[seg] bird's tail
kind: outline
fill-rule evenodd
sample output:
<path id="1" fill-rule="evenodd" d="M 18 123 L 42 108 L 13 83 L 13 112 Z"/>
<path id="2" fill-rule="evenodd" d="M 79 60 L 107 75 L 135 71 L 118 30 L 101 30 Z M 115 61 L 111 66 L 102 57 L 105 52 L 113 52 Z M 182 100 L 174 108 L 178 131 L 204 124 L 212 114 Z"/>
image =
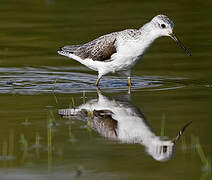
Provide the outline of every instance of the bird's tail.
<path id="1" fill-rule="evenodd" d="M 58 54 L 69 57 L 70 58 L 72 58 L 76 60 L 80 59 L 78 58 L 74 55 L 74 52 L 82 45 L 70 45 L 72 46 L 67 46 L 61 47 L 59 51 L 58 50 Z"/>
<path id="2" fill-rule="evenodd" d="M 70 52 L 68 53 L 73 53 L 82 45 L 73 45 L 69 46 L 65 46 L 60 48 L 61 51 Z"/>

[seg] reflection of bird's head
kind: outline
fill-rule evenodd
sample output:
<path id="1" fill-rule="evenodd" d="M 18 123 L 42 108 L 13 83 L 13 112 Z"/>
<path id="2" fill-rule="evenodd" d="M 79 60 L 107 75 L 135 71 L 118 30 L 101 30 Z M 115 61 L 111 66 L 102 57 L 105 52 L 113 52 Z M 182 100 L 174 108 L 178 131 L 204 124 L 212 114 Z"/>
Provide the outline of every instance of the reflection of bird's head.
<path id="1" fill-rule="evenodd" d="M 189 122 L 183 126 L 183 127 L 178 133 L 176 137 L 172 140 L 161 140 L 161 139 L 157 137 L 153 140 L 152 140 L 147 149 L 148 152 L 155 160 L 160 161 L 166 161 L 172 158 L 174 154 L 175 149 L 175 145 L 180 138 L 183 133 L 188 126 L 193 122 L 191 121 Z"/>
<path id="2" fill-rule="evenodd" d="M 155 160 L 160 161 L 166 161 L 172 158 L 174 154 L 175 148 L 175 144 L 171 141 L 165 140 L 167 141 L 163 140 L 155 139 L 157 140 L 153 140 L 151 144 L 147 149 L 148 152 Z"/>

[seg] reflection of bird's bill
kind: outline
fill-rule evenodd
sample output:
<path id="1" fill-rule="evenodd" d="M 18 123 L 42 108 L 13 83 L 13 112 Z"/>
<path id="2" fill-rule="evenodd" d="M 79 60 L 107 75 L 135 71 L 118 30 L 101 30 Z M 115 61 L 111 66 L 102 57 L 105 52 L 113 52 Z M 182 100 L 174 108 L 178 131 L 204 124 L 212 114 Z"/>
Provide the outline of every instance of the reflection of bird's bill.
<path id="1" fill-rule="evenodd" d="M 170 33 L 170 37 L 175 41 L 176 41 L 177 44 L 185 51 L 188 56 L 191 56 L 191 54 L 183 45 L 175 35 L 173 32 L 171 35 Z"/>
<path id="2" fill-rule="evenodd" d="M 178 133 L 177 136 L 171 141 L 175 144 L 177 142 L 185 130 L 192 122 L 191 120 L 190 122 L 189 122 L 186 124 L 184 126 Z"/>

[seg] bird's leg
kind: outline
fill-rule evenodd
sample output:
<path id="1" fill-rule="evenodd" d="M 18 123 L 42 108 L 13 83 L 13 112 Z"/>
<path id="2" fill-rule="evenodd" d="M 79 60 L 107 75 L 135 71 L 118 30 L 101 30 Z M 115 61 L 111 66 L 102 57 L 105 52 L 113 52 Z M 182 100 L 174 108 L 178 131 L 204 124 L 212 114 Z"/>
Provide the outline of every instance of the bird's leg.
<path id="1" fill-rule="evenodd" d="M 98 86 L 99 84 L 99 82 L 102 76 L 98 75 L 98 77 L 95 83 L 95 86 Z"/>
<path id="2" fill-rule="evenodd" d="M 99 84 L 100 78 L 98 77 L 95 83 L 95 86 L 98 86 Z"/>
<path id="3" fill-rule="evenodd" d="M 131 87 L 131 77 L 128 77 L 128 85 L 130 89 Z"/>
<path id="4" fill-rule="evenodd" d="M 127 77 L 128 77 L 128 87 L 131 88 L 131 69 L 127 69 L 129 70 L 121 71 L 117 72 L 121 75 L 123 75 Z"/>

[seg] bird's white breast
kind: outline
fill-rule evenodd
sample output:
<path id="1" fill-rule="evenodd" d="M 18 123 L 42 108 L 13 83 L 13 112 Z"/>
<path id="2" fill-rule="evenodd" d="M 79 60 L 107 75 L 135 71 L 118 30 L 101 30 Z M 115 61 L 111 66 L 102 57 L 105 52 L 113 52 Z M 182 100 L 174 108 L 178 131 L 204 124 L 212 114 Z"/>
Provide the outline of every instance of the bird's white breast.
<path id="1" fill-rule="evenodd" d="M 117 53 L 112 56 L 111 59 L 112 60 L 111 63 L 115 70 L 115 71 L 119 71 L 126 70 L 131 68 L 140 60 L 147 49 L 150 46 L 151 42 L 152 41 L 136 40 L 132 40 L 124 41 L 120 40 L 117 44 Z"/>

